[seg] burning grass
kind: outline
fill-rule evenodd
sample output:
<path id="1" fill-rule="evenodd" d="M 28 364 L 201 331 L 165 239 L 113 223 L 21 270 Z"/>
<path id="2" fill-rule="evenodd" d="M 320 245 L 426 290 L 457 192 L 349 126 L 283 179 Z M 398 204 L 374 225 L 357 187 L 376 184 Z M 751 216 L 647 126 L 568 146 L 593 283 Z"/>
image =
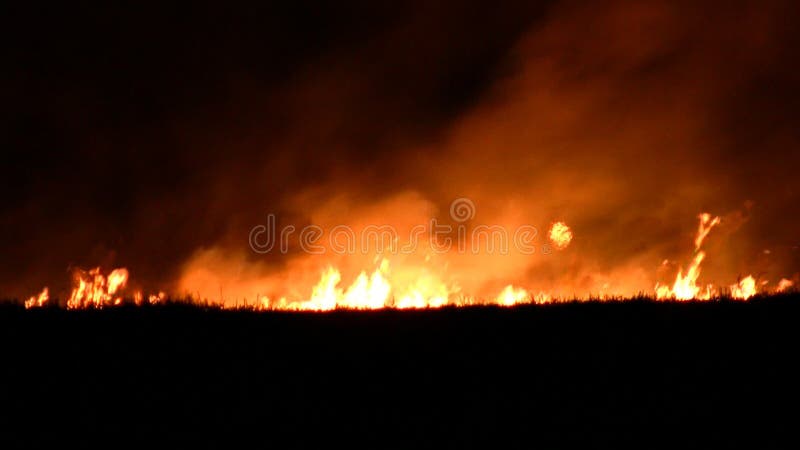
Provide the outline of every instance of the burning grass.
<path id="1" fill-rule="evenodd" d="M 410 263 L 393 266 L 388 258 L 375 256 L 373 270 L 361 270 L 354 279 L 344 280 L 341 270 L 331 264 L 322 270 L 316 283 L 310 287 L 301 283 L 288 289 L 291 293 L 280 292 L 273 296 L 259 294 L 249 297 L 209 299 L 196 296 L 182 298 L 180 302 L 224 309 L 311 311 L 388 309 L 426 309 L 448 307 L 467 307 L 493 305 L 507 307 L 532 304 L 569 303 L 593 301 L 614 302 L 624 301 L 623 297 L 612 292 L 595 297 L 591 295 L 580 298 L 559 297 L 549 291 L 509 284 L 491 296 L 474 294 L 463 291 L 457 282 L 445 278 L 441 273 Z M 694 241 L 694 255 L 686 271 L 680 266 L 672 284 L 656 283 L 652 292 L 641 292 L 633 298 L 648 298 L 663 301 L 722 300 L 728 299 L 747 300 L 758 295 L 778 294 L 793 289 L 795 282 L 784 277 L 772 285 L 766 279 L 758 279 L 752 275 L 739 276 L 735 283 L 726 285 L 702 284 L 700 280 L 702 265 L 707 255 L 702 245 L 713 228 L 723 223 L 720 218 L 707 213 L 698 215 L 699 222 Z M 72 291 L 64 303 L 51 298 L 52 294 L 47 287 L 23 302 L 26 309 L 39 308 L 51 305 L 75 309 L 101 309 L 126 305 L 155 305 L 170 301 L 166 292 L 148 293 L 126 291 L 130 275 L 126 268 L 116 268 L 105 276 L 99 267 L 88 270 L 74 270 Z M 556 222 L 550 228 L 549 239 L 557 249 L 564 250 L 573 239 L 573 230 L 563 222 Z M 251 287 L 258 291 L 269 290 L 267 286 L 255 282 Z"/>
<path id="2" fill-rule="evenodd" d="M 124 311 L 141 310 L 151 311 L 184 309 L 213 312 L 233 311 L 260 314 L 280 313 L 293 314 L 309 314 L 344 313 L 365 314 L 371 311 L 395 311 L 399 314 L 406 312 L 410 313 L 461 310 L 545 310 L 549 308 L 574 307 L 578 308 L 582 305 L 608 305 L 612 307 L 628 304 L 652 304 L 675 305 L 709 305 L 740 304 L 788 301 L 800 301 L 800 291 L 794 287 L 783 291 L 755 294 L 744 301 L 734 292 L 726 291 L 713 297 L 683 300 L 672 298 L 659 298 L 651 294 L 642 293 L 632 296 L 593 296 L 586 298 L 575 297 L 567 298 L 549 298 L 545 301 L 533 301 L 501 303 L 477 300 L 468 304 L 450 304 L 413 308 L 362 308 L 343 305 L 328 309 L 305 309 L 265 308 L 262 304 L 243 301 L 233 304 L 205 300 L 199 301 L 191 297 L 176 297 L 162 296 L 153 302 L 143 302 L 138 298 L 117 298 L 112 308 L 100 306 L 88 306 L 79 310 L 107 311 L 114 310 Z M 72 310 L 73 308 L 58 306 L 66 303 L 53 299 L 43 305 L 33 308 L 27 302 L 23 303 L 16 299 L 8 299 L 0 301 L 4 308 L 9 309 Z M 514 296 L 514 292 L 508 292 L 504 295 Z"/>

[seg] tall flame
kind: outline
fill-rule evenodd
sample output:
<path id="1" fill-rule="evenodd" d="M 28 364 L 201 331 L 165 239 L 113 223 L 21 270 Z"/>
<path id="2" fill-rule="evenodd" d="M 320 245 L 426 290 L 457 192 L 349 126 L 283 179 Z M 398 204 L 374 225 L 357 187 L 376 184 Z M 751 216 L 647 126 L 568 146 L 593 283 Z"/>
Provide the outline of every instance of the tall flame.
<path id="1" fill-rule="evenodd" d="M 714 295 L 712 287 L 708 286 L 703 290 L 697 283 L 701 271 L 700 267 L 706 255 L 700 248 L 704 240 L 713 227 L 720 223 L 720 218 L 717 216 L 712 219 L 710 214 L 706 213 L 699 214 L 699 224 L 697 233 L 694 241 L 696 254 L 685 275 L 681 267 L 671 288 L 657 283 L 655 289 L 657 299 L 665 299 L 688 300 L 696 299 L 701 300 L 708 300 Z"/>
<path id="2" fill-rule="evenodd" d="M 695 240 L 695 251 L 698 251 L 702 245 L 702 243 L 713 227 L 719 224 L 721 220 L 718 216 L 711 219 L 711 215 L 707 213 L 703 213 L 699 215 L 700 223 L 699 221 L 698 231 Z"/>

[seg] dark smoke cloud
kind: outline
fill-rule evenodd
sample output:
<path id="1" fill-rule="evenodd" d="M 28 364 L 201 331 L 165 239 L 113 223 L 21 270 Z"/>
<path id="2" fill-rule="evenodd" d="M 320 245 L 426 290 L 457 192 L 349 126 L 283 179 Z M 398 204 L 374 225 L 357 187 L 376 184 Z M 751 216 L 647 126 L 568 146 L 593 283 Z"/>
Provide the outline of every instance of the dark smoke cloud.
<path id="1" fill-rule="evenodd" d="M 742 271 L 797 271 L 798 135 L 797 7 L 791 2 L 612 2 L 590 5 L 579 2 L 416 2 L 388 7 L 371 2 L 265 4 L 231 7 L 195 5 L 189 8 L 107 6 L 100 8 L 26 6 L 7 15 L 14 44 L 2 75 L 4 163 L 0 292 L 25 296 L 47 284 L 64 291 L 69 266 L 129 266 L 136 281 L 154 289 L 171 287 L 197 249 L 222 249 L 277 270 L 288 259 L 245 252 L 247 231 L 269 211 L 297 225 L 307 222 L 332 198 L 344 196 L 353 207 L 342 215 L 358 218 L 361 208 L 411 190 L 444 213 L 453 197 L 473 197 L 485 223 L 512 213 L 537 226 L 565 219 L 578 234 L 573 254 L 519 261 L 510 281 L 592 288 L 604 282 L 593 273 L 634 277 L 633 289 L 652 282 L 631 272 L 654 269 L 663 258 L 685 260 L 698 213 L 740 214 L 743 225 L 722 230 L 707 244 L 719 256 L 706 273 L 720 279 Z M 770 261 L 758 260 L 768 247 Z M 494 286 L 490 276 L 479 281 Z"/>

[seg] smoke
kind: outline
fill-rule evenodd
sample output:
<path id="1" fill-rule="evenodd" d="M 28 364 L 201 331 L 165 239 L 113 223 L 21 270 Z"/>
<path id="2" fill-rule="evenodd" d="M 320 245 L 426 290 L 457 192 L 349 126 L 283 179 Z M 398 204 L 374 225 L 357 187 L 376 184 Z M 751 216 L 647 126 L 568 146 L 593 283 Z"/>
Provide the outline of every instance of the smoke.
<path id="1" fill-rule="evenodd" d="M 537 227 L 539 251 L 533 254 L 436 254 L 422 251 L 391 260 L 392 268 L 425 267 L 469 294 L 494 295 L 509 282 L 558 295 L 651 292 L 667 259 L 671 269 L 691 261 L 697 213 L 705 211 L 724 216 L 722 224 L 708 236 L 702 280 L 728 285 L 741 273 L 762 273 L 775 281 L 798 270 L 797 184 L 797 73 L 793 56 L 799 42 L 792 24 L 798 12 L 792 2 L 732 2 L 722 7 L 711 2 L 616 1 L 597 4 L 558 2 L 536 6 L 475 5 L 473 13 L 459 3 L 398 11 L 358 8 L 332 12 L 330 20 L 302 15 L 302 33 L 280 27 L 261 34 L 261 24 L 248 22 L 237 35 L 218 28 L 193 46 L 169 40 L 175 47 L 125 65 L 138 75 L 120 76 L 112 64 L 80 72 L 63 82 L 33 78 L 15 82 L 38 94 L 31 107 L 19 99 L 11 147 L 38 156 L 10 169 L 26 173 L 12 177 L 1 219 L 8 252 L 0 285 L 4 291 L 26 297 L 73 265 L 125 265 L 143 286 L 230 300 L 259 294 L 305 296 L 325 265 L 337 265 L 347 280 L 376 265 L 375 254 L 314 256 L 301 252 L 295 241 L 287 253 L 257 254 L 248 245 L 249 231 L 273 212 L 279 227 L 389 224 L 404 231 L 433 219 L 452 224 L 448 207 L 455 198 L 470 198 L 477 212 L 467 226 L 496 225 L 512 230 L 526 224 Z M 576 237 L 565 251 L 542 252 L 547 227 L 556 220 L 569 224 Z M 158 44 L 125 37 L 126 51 L 158 48 Z M 41 153 L 52 147 L 65 149 L 63 154 Z M 181 54 L 179 64 L 169 64 L 172 54 Z M 278 16 L 296 17 L 297 11 L 282 11 Z M 229 18 L 237 24 L 253 13 Z"/>

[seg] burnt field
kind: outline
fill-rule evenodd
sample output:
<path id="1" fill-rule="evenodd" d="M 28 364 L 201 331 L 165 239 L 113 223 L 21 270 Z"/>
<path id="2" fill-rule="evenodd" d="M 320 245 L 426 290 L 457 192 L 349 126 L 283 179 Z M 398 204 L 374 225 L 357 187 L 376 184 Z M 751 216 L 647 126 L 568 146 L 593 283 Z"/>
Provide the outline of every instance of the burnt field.
<path id="1" fill-rule="evenodd" d="M 217 447 L 255 439 L 257 449 L 282 442 L 279 448 L 326 443 L 357 443 L 380 447 L 410 448 L 437 443 L 450 447 L 545 444 L 546 449 L 576 443 L 638 443 L 648 447 L 740 444 L 748 438 L 762 446 L 796 436 L 800 296 L 794 294 L 739 302 L 725 301 L 669 303 L 642 300 L 538 306 L 449 308 L 433 310 L 307 313 L 228 311 L 178 305 L 112 308 L 100 311 L 26 310 L 9 304 L 1 308 L 2 362 L 3 449 L 19 443 L 29 446 L 100 443 L 113 447 L 122 444 L 147 446 L 166 443 Z"/>

